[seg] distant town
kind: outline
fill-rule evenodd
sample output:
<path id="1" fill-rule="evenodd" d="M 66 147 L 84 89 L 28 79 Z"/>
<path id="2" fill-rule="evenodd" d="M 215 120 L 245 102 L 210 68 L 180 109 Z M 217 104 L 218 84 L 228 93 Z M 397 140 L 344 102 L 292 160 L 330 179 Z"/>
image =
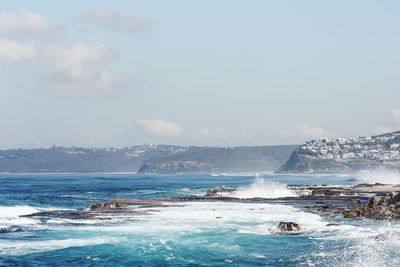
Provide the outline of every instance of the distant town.
<path id="1" fill-rule="evenodd" d="M 367 160 L 379 162 L 400 162 L 400 131 L 377 136 L 352 138 L 341 138 L 333 139 L 325 138 L 309 141 L 299 147 L 299 153 L 308 154 L 318 159 L 327 159 L 340 161 L 341 160 Z"/>

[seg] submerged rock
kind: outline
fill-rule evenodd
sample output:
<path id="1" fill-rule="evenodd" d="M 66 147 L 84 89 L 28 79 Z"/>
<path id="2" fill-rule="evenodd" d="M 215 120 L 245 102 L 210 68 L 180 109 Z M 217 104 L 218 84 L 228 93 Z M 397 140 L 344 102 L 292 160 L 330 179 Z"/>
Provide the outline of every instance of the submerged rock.
<path id="1" fill-rule="evenodd" d="M 299 224 L 294 222 L 280 222 L 278 226 L 279 230 L 283 232 L 296 232 L 300 231 L 301 228 Z"/>
<path id="2" fill-rule="evenodd" d="M 222 193 L 230 193 L 236 191 L 236 189 L 232 188 L 223 187 L 219 187 L 217 188 L 216 188 L 208 190 L 205 196 L 218 196 Z"/>
<path id="3" fill-rule="evenodd" d="M 55 218 L 76 219 L 91 219 L 95 216 L 94 215 L 86 211 L 82 210 L 57 210 L 53 211 L 46 211 L 38 212 L 26 215 L 20 215 L 20 217 L 49 217 Z"/>

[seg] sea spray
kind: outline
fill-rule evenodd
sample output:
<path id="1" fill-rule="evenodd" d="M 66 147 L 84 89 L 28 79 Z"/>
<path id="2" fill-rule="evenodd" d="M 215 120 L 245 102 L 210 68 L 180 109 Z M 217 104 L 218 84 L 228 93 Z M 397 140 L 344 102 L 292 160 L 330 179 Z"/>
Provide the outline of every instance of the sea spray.
<path id="1" fill-rule="evenodd" d="M 383 168 L 382 166 L 371 171 L 364 171 L 360 172 L 357 174 L 357 178 L 361 181 L 365 183 L 373 183 L 394 184 L 400 184 L 400 173 L 398 170 Z"/>
<path id="2" fill-rule="evenodd" d="M 239 187 L 236 191 L 229 194 L 229 196 L 233 197 L 242 198 L 253 198 L 257 197 L 262 198 L 269 198 L 292 197 L 297 197 L 298 195 L 294 192 L 289 189 L 284 185 L 278 183 L 272 182 L 267 182 L 262 178 L 256 177 L 254 182 L 248 186 Z"/>

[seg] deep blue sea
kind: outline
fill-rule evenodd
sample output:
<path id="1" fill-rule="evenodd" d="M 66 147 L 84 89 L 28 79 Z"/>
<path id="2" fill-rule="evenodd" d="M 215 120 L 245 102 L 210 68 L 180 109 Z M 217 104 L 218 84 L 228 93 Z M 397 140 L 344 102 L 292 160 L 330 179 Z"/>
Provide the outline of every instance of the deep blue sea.
<path id="1" fill-rule="evenodd" d="M 400 243 L 398 238 L 380 242 L 373 239 L 377 234 L 400 230 L 400 226 L 392 222 L 377 222 L 366 220 L 355 221 L 334 219 L 340 226 L 326 226 L 333 221 L 288 205 L 270 204 L 209 202 L 188 203 L 178 206 L 149 210 L 150 214 L 131 217 L 117 217 L 111 220 L 34 219 L 18 216 L 44 210 L 87 208 L 90 204 L 118 198 L 152 198 L 164 196 L 191 195 L 204 195 L 208 189 L 220 186 L 239 188 L 240 197 L 264 196 L 269 197 L 290 196 L 295 193 L 286 188 L 286 184 L 319 184 L 348 185 L 362 182 L 359 178 L 344 176 L 299 176 L 235 174 L 229 175 L 148 175 L 126 174 L 0 174 L 0 229 L 16 229 L 0 234 L 0 266 L 400 266 Z M 276 226 L 280 221 L 294 221 L 300 223 L 304 231 L 300 236 L 276 235 Z"/>

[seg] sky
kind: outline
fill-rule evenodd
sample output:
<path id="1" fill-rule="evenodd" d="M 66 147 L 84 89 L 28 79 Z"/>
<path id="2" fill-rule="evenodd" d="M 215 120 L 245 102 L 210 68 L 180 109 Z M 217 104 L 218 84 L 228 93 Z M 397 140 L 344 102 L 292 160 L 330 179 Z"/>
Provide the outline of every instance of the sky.
<path id="1" fill-rule="evenodd" d="M 60 146 L 115 147 L 143 144 L 163 144 L 220 146 L 298 144 L 314 138 L 363 136 L 400 130 L 400 28 L 400 1 L 338 0 L 331 1 L 241 0 L 170 0 L 58 1 L 0 0 L 0 149 Z"/>

